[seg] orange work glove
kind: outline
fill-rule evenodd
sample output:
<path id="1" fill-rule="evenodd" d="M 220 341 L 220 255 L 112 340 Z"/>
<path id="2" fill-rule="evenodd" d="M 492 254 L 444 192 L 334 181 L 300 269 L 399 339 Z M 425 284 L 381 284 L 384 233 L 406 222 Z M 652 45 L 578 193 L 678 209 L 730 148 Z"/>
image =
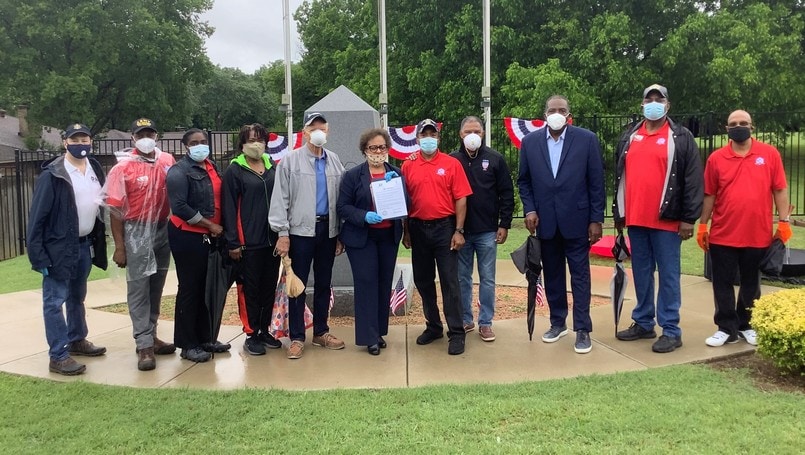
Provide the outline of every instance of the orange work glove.
<path id="1" fill-rule="evenodd" d="M 703 251 L 707 252 L 709 249 L 709 235 L 708 228 L 707 224 L 699 224 L 699 227 L 697 236 L 697 240 L 698 244 Z"/>
<path id="2" fill-rule="evenodd" d="M 777 225 L 777 229 L 775 233 L 774 238 L 779 238 L 783 243 L 787 243 L 789 241 L 793 234 L 790 226 L 790 222 L 784 221 L 779 221 Z"/>

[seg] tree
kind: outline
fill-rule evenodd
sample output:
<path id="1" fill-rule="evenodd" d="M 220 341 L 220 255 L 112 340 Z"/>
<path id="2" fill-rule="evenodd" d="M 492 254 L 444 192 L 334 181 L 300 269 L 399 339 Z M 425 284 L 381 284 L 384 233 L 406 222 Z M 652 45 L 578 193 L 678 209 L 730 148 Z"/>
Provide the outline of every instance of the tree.
<path id="1" fill-rule="evenodd" d="M 0 0 L 0 40 L 4 65 L 0 66 L 0 101 L 6 104 L 28 102 L 32 121 L 57 126 L 76 121 L 87 122 L 95 133 L 107 127 L 127 129 L 131 120 L 146 115 L 167 129 L 190 121 L 188 83 L 200 80 L 209 73 L 210 65 L 203 49 L 203 41 L 212 31 L 198 16 L 210 7 L 211 0 L 166 0 L 159 2 L 140 0 L 106 0 L 102 1 L 54 0 L 40 1 Z"/>
<path id="2" fill-rule="evenodd" d="M 239 129 L 243 124 L 258 122 L 267 125 L 272 125 L 279 117 L 278 106 L 279 96 L 274 92 L 263 90 L 257 76 L 247 75 L 238 69 L 215 67 L 212 72 L 211 76 L 192 90 L 195 94 L 195 105 L 193 111 L 192 122 L 194 126 L 206 128 L 213 128 L 218 131 Z"/>

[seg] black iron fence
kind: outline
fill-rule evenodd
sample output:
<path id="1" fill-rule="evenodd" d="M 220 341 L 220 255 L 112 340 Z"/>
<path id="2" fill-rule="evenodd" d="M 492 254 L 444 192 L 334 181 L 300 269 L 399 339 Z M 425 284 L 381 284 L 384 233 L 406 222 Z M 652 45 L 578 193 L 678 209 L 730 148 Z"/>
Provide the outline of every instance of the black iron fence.
<path id="1" fill-rule="evenodd" d="M 15 257 L 25 253 L 25 229 L 35 180 L 45 162 L 62 152 L 17 150 L 14 163 L 0 163 L 0 260 Z M 795 205 L 794 215 L 805 216 L 805 144 L 802 136 L 805 132 L 805 113 L 756 113 L 753 117 L 757 139 L 775 145 L 781 153 L 788 180 L 791 203 Z M 613 195 L 614 150 L 618 139 L 626 127 L 640 118 L 636 115 L 593 115 L 573 117 L 574 125 L 589 129 L 597 134 L 601 142 L 606 174 L 605 182 L 608 199 Z M 725 128 L 727 113 L 695 113 L 671 117 L 689 128 L 696 137 L 703 160 L 727 142 Z M 223 170 L 235 154 L 236 132 L 226 131 L 207 131 L 212 158 Z M 502 119 L 494 119 L 491 135 L 494 148 L 504 155 L 515 179 L 519 161 L 519 152 L 509 139 Z M 116 153 L 132 145 L 130 140 L 102 139 L 94 142 L 93 153 L 107 172 L 116 162 Z M 441 149 L 445 151 L 458 149 L 460 119 L 444 120 Z M 181 133 L 167 133 L 159 140 L 159 147 L 179 159 L 184 153 L 181 143 Z M 608 203 L 605 208 L 607 216 L 611 216 L 611 210 Z"/>

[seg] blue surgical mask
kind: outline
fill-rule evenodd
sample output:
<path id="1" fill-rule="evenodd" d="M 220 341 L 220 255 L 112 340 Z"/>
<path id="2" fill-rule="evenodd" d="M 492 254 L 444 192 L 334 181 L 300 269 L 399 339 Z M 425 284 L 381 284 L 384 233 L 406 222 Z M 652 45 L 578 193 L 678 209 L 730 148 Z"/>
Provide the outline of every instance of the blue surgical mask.
<path id="1" fill-rule="evenodd" d="M 653 121 L 661 119 L 665 114 L 665 104 L 655 101 L 651 102 L 643 105 L 643 114 L 646 119 Z"/>
<path id="2" fill-rule="evenodd" d="M 210 152 L 209 146 L 206 144 L 198 144 L 188 148 L 188 153 L 191 159 L 196 162 L 202 162 L 209 156 Z"/>
<path id="3" fill-rule="evenodd" d="M 420 150 L 421 149 L 423 153 L 430 155 L 436 152 L 438 148 L 438 139 L 430 137 L 424 137 L 419 139 Z"/>

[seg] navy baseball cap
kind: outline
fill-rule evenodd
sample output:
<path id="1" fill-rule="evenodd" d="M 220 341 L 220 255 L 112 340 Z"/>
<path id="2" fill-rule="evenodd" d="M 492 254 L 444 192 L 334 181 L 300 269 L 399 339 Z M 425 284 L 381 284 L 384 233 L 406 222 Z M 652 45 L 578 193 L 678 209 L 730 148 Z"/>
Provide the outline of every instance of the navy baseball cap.
<path id="1" fill-rule="evenodd" d="M 79 123 L 74 123 L 76 124 L 71 124 L 66 127 L 62 138 L 66 139 L 71 137 L 77 134 L 84 134 L 91 137 L 92 135 L 90 129 L 86 125 Z"/>
<path id="2" fill-rule="evenodd" d="M 420 121 L 418 125 L 417 126 L 417 135 L 421 133 L 424 129 L 430 127 L 434 129 L 437 133 L 439 132 L 439 128 L 437 123 L 434 120 L 430 119 L 423 119 L 425 120 Z"/>
<path id="3" fill-rule="evenodd" d="M 309 113 L 305 116 L 304 125 L 305 127 L 310 125 L 313 121 L 317 119 L 321 119 L 324 123 L 328 123 L 324 116 L 320 113 L 316 112 L 311 112 L 313 113 Z"/>

